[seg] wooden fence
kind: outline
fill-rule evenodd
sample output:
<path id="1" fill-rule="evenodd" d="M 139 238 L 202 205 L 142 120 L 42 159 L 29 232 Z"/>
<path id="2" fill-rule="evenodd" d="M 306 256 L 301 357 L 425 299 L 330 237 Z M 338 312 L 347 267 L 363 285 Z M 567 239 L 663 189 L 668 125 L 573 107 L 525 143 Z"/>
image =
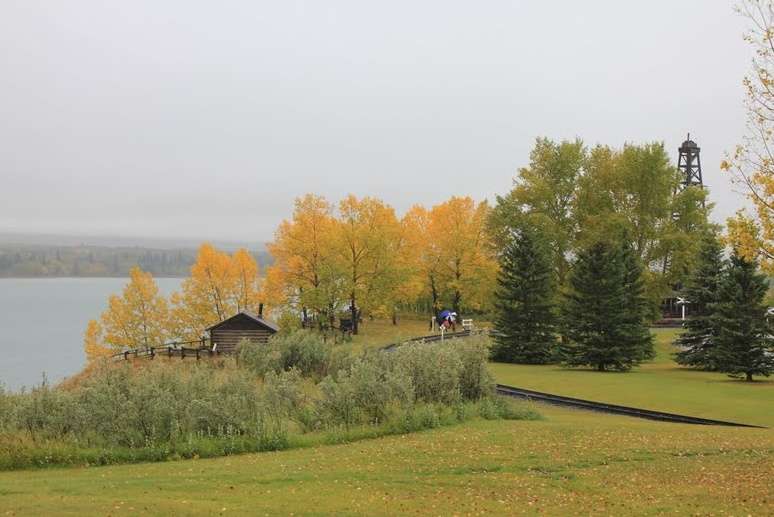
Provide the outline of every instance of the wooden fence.
<path id="1" fill-rule="evenodd" d="M 127 350 L 110 356 L 111 360 L 127 360 L 130 358 L 144 358 L 153 359 L 157 357 L 164 357 L 169 358 L 178 357 L 184 360 L 186 357 L 195 358 L 198 360 L 202 357 L 211 357 L 222 354 L 216 347 L 209 346 L 210 338 L 203 338 L 197 341 L 174 342 L 155 347 L 150 347 Z M 189 345 L 200 345 L 195 347 Z"/>

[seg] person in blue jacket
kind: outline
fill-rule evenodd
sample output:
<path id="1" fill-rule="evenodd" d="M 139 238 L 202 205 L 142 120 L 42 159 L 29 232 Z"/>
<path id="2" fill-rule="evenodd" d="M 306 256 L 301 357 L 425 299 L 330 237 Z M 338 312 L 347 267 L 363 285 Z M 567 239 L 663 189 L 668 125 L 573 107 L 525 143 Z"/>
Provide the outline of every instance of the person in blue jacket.
<path id="1" fill-rule="evenodd" d="M 452 330 L 456 330 L 456 325 L 457 313 L 447 310 L 442 310 L 438 315 L 436 319 L 439 327 L 443 327 L 447 329 L 451 328 Z"/>

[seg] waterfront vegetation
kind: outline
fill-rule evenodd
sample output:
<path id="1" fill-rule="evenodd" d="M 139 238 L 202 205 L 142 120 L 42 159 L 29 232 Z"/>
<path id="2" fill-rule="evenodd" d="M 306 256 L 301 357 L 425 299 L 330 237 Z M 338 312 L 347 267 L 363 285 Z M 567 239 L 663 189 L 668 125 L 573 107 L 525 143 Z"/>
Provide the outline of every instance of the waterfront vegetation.
<path id="1" fill-rule="evenodd" d="M 195 362 L 165 361 L 97 362 L 80 376 L 57 388 L 43 384 L 26 393 L 0 393 L 0 470 L 59 465 L 88 465 L 212 456 L 282 449 L 308 444 L 355 440 L 359 438 L 408 432 L 453 424 L 476 418 L 536 418 L 533 412 L 493 396 L 493 380 L 487 369 L 488 341 L 484 336 L 457 343 L 419 344 L 389 352 L 351 353 L 349 344 L 331 345 L 309 330 L 277 335 L 268 346 L 242 343 L 238 362 L 232 359 Z"/>

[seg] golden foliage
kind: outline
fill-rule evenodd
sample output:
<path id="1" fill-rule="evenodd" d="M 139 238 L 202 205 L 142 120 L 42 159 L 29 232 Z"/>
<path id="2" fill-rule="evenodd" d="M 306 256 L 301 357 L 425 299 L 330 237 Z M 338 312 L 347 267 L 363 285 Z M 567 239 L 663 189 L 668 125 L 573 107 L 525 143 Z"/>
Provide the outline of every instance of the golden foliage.
<path id="1" fill-rule="evenodd" d="M 399 303 L 412 303 L 425 296 L 431 297 L 435 308 L 447 302 L 459 310 L 462 304 L 468 309 L 482 307 L 495 280 L 497 265 L 489 251 L 485 229 L 489 209 L 485 202 L 477 204 L 470 198 L 454 198 L 429 210 L 419 205 L 413 207 L 399 220 L 393 208 L 377 198 L 348 196 L 341 200 L 335 213 L 331 204 L 321 196 L 308 195 L 297 199 L 292 218 L 281 223 L 269 248 L 276 262 L 267 271 L 265 294 L 270 302 L 305 314 L 309 311 L 321 321 L 331 320 L 341 311 L 355 308 L 364 315 L 393 316 Z"/>
<path id="2" fill-rule="evenodd" d="M 350 194 L 340 202 L 334 242 L 336 257 L 343 273 L 341 280 L 348 297 L 351 310 L 357 308 L 364 314 L 382 314 L 393 311 L 391 306 L 395 299 L 396 288 L 403 283 L 402 270 L 399 266 L 399 258 L 402 252 L 402 229 L 393 208 L 375 198 L 367 197 L 359 199 Z M 357 333 L 357 322 L 355 317 L 355 333 Z"/>
<path id="3" fill-rule="evenodd" d="M 251 254 L 245 249 L 239 249 L 231 256 L 231 267 L 235 282 L 233 296 L 237 311 L 244 310 L 253 311 L 259 306 L 261 293 L 259 284 L 258 269 L 257 263 Z"/>
<path id="4" fill-rule="evenodd" d="M 738 8 L 739 12 L 751 22 L 751 29 L 744 38 L 755 50 L 751 74 L 744 78 L 748 116 L 748 133 L 745 139 L 721 164 L 721 169 L 732 173 L 736 183 L 744 188 L 755 212 L 755 217 L 740 213 L 728 221 L 728 242 L 739 247 L 739 253 L 749 259 L 760 259 L 762 267 L 770 273 L 774 272 L 774 146 L 774 88 L 774 5 L 772 0 L 744 0 Z"/>
<path id="5" fill-rule="evenodd" d="M 339 299 L 334 244 L 334 237 L 336 222 L 332 214 L 332 206 L 322 197 L 309 194 L 296 200 L 292 219 L 283 221 L 277 229 L 274 242 L 269 244 L 268 249 L 274 259 L 274 264 L 268 269 L 265 290 L 267 301 L 274 306 L 285 305 L 296 310 L 310 309 L 318 314 L 328 314 L 335 310 Z"/>
<path id="6" fill-rule="evenodd" d="M 469 308 L 479 309 L 484 307 L 494 288 L 498 268 L 497 263 L 490 251 L 486 229 L 489 207 L 485 201 L 477 204 L 469 197 L 452 197 L 451 199 L 432 208 L 428 223 L 428 257 L 427 266 L 433 270 L 436 277 L 433 281 L 438 282 L 450 291 L 450 300 L 453 308 L 459 312 L 463 304 Z"/>
<path id="7" fill-rule="evenodd" d="M 91 362 L 110 355 L 114 352 L 108 347 L 104 346 L 102 338 L 102 328 L 97 320 L 90 320 L 84 334 L 84 350 L 88 361 Z"/>
<path id="8" fill-rule="evenodd" d="M 209 243 L 201 244 L 195 264 L 191 267 L 191 276 L 182 282 L 181 292 L 172 294 L 171 333 L 174 337 L 186 340 L 198 340 L 206 328 L 227 318 L 242 310 L 257 312 L 261 297 L 257 262 L 247 250 L 241 249 L 230 255 L 217 249 Z"/>
<path id="9" fill-rule="evenodd" d="M 107 310 L 101 315 L 101 324 L 104 331 L 104 342 L 111 347 L 118 349 L 156 346 L 165 342 L 168 337 L 168 323 L 169 313 L 166 299 L 160 294 L 152 275 L 135 266 L 130 271 L 130 280 L 123 290 L 121 295 L 113 295 L 109 298 Z"/>

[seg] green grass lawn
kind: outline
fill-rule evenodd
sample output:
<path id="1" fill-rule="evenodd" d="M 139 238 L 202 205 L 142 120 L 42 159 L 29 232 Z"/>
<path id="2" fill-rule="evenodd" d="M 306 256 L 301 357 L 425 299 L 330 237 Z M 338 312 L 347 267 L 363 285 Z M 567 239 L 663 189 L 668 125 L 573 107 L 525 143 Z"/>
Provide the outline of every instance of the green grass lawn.
<path id="1" fill-rule="evenodd" d="M 655 360 L 631 371 L 624 373 L 562 368 L 556 365 L 540 366 L 502 364 L 492 364 L 492 370 L 500 383 L 563 395 L 708 418 L 722 419 L 774 427 L 774 380 L 765 378 L 749 383 L 731 379 L 725 374 L 702 372 L 679 367 L 671 358 L 674 349 L 670 344 L 678 331 L 670 329 L 659 329 L 655 331 L 657 341 L 657 356 Z"/>
<path id="2" fill-rule="evenodd" d="M 354 514 L 393 515 L 400 513 L 443 515 L 541 513 L 564 515 L 598 512 L 609 515 L 662 513 L 760 515 L 769 513 L 774 496 L 774 461 L 774 432 L 767 430 L 678 425 L 552 408 L 540 408 L 547 418 L 541 421 L 476 421 L 455 427 L 354 443 L 214 459 L 92 468 L 44 470 L 0 473 L 0 515 L 197 515 Z"/>
<path id="3" fill-rule="evenodd" d="M 0 472 L 0 515 L 196 515 L 355 514 L 390 515 L 401 513 L 444 515 L 544 513 L 555 515 L 600 513 L 608 515 L 691 514 L 768 515 L 774 502 L 774 430 L 681 425 L 541 406 L 537 408 L 546 418 L 536 421 L 476 421 L 426 432 L 367 440 L 343 445 L 317 445 L 307 448 L 213 459 L 102 467 Z M 670 342 L 675 331 L 658 330 L 658 359 L 628 373 L 603 373 L 546 366 L 491 365 L 499 382 L 568 395 L 688 414 L 774 426 L 774 382 L 739 383 L 723 375 L 680 369 L 671 360 Z M 387 322 L 367 322 L 354 344 L 364 349 L 425 333 L 424 323 L 416 320 L 393 327 Z"/>

